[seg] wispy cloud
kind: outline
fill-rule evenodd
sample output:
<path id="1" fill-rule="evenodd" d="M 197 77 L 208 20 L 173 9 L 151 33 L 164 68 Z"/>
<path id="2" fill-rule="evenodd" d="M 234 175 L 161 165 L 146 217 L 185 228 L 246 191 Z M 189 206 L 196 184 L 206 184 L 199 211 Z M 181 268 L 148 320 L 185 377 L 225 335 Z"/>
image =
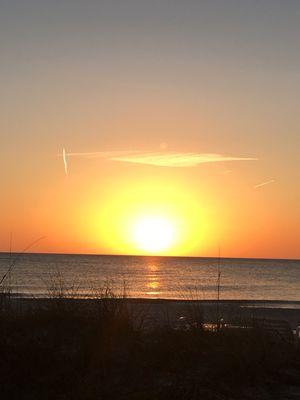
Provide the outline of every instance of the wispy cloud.
<path id="1" fill-rule="evenodd" d="M 110 152 L 77 153 L 69 153 L 68 156 L 82 157 L 87 158 L 100 158 L 114 161 L 163 167 L 193 167 L 205 163 L 225 162 L 234 161 L 250 161 L 257 160 L 257 158 L 250 157 L 232 156 L 212 153 L 168 152 L 152 152 L 130 151 L 114 151 Z"/>
<path id="2" fill-rule="evenodd" d="M 205 163 L 225 162 L 232 161 L 243 161 L 256 160 L 255 158 L 243 157 L 229 156 L 218 154 L 194 153 L 184 153 L 168 152 L 166 153 L 145 153 L 132 155 L 112 157 L 111 159 L 116 161 L 120 161 L 132 163 L 166 167 L 193 167 Z"/>
<path id="3" fill-rule="evenodd" d="M 64 167 L 65 175 L 68 176 L 68 169 L 67 158 L 65 148 L 63 148 L 63 157 Z"/>
<path id="4" fill-rule="evenodd" d="M 265 181 L 254 186 L 255 189 L 260 188 L 264 186 L 268 185 L 275 182 L 275 181 L 274 179 L 270 179 L 272 180 Z"/>

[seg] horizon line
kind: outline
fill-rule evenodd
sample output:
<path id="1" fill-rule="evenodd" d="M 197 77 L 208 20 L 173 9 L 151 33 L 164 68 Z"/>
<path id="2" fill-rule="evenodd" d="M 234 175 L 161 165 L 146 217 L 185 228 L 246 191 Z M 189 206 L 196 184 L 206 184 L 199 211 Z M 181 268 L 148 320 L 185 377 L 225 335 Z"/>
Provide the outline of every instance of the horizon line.
<path id="1" fill-rule="evenodd" d="M 147 254 L 149 255 L 143 254 L 120 254 L 98 253 L 77 253 L 43 252 L 25 252 L 25 253 L 13 251 L 14 252 L 6 251 L 0 251 L 0 254 L 23 255 L 33 255 L 37 254 L 44 255 L 63 255 L 86 256 L 97 256 L 102 257 L 100 256 L 109 257 L 149 257 L 182 258 L 193 258 L 214 259 L 218 259 L 247 260 L 272 260 L 293 261 L 300 262 L 300 258 L 283 258 L 261 257 L 219 257 L 219 255 L 215 256 L 194 256 L 184 255 L 180 256 L 176 255 L 169 255 Z"/>

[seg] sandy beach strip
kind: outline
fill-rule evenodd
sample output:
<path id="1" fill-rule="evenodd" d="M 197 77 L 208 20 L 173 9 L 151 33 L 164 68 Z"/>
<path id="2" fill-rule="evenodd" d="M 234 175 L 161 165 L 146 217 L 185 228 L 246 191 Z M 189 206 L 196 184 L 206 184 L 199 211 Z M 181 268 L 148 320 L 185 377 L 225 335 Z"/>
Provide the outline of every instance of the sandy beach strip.
<path id="1" fill-rule="evenodd" d="M 143 318 L 145 324 L 161 326 L 168 324 L 175 325 L 181 317 L 191 320 L 197 316 L 202 316 L 204 323 L 214 323 L 218 318 L 222 318 L 224 323 L 233 324 L 241 324 L 254 319 L 262 319 L 286 321 L 294 331 L 300 324 L 300 302 L 265 301 L 259 300 L 220 300 L 219 302 L 212 300 L 177 300 L 128 298 L 126 299 L 113 299 L 113 301 L 119 301 L 126 302 L 128 309 L 137 320 Z M 23 298 L 11 297 L 9 301 L 12 309 L 22 313 L 32 309 L 49 306 L 58 299 L 49 298 Z M 67 298 L 58 300 L 68 304 L 81 308 L 89 312 L 94 312 L 100 299 L 77 299 Z"/>

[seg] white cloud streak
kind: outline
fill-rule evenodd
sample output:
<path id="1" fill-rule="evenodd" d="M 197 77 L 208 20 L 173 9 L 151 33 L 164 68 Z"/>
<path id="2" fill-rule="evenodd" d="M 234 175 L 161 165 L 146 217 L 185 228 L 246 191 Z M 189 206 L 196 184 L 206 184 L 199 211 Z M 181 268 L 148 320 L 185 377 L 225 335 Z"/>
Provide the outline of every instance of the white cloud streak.
<path id="1" fill-rule="evenodd" d="M 173 153 L 149 153 L 137 155 L 124 156 L 112 157 L 111 159 L 116 161 L 120 161 L 132 163 L 149 165 L 167 167 L 193 167 L 205 163 L 217 162 L 232 161 L 242 161 L 253 160 L 252 158 L 238 157 L 226 156 L 218 154 L 209 154 L 187 153 Z"/>
<path id="2" fill-rule="evenodd" d="M 64 167 L 65 175 L 68 176 L 68 169 L 67 158 L 65 148 L 63 148 L 63 157 Z"/>
<path id="3" fill-rule="evenodd" d="M 163 167 L 194 167 L 201 164 L 206 163 L 237 161 L 253 161 L 258 159 L 251 157 L 229 156 L 212 153 L 199 153 L 167 152 L 152 152 L 130 151 L 113 151 L 111 152 L 76 153 L 69 153 L 68 156 L 88 158 L 100 158 L 114 161 L 130 163 Z"/>
<path id="4" fill-rule="evenodd" d="M 273 179 L 271 180 L 269 180 L 258 184 L 254 186 L 255 189 L 260 188 L 264 186 L 268 185 L 275 182 L 275 180 Z"/>

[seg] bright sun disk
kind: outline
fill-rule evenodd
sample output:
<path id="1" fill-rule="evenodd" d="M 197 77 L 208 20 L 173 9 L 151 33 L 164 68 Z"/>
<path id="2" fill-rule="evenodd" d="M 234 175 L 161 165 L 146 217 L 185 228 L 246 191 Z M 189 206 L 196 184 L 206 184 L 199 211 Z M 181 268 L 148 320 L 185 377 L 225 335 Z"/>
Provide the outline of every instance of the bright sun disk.
<path id="1" fill-rule="evenodd" d="M 174 231 L 171 222 L 164 218 L 160 217 L 143 217 L 145 218 L 138 219 L 134 227 L 133 236 L 134 241 L 139 249 L 144 251 L 153 252 L 161 251 L 169 248 L 172 243 L 174 236 Z"/>

